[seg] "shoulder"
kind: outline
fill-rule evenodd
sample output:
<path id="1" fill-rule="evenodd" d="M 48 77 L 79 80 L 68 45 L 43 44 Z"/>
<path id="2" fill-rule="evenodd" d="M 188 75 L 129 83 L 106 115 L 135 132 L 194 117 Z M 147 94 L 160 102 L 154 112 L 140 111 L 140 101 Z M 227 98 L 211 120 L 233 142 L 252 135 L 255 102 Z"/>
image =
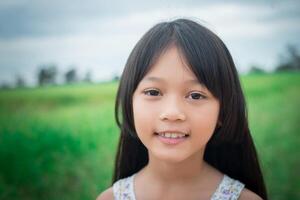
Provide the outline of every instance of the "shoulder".
<path id="1" fill-rule="evenodd" d="M 240 197 L 239 195 L 239 200 L 263 200 L 262 198 L 255 193 L 251 191 L 246 188 L 244 188 L 241 192 Z"/>
<path id="2" fill-rule="evenodd" d="M 96 200 L 114 200 L 113 193 L 113 188 L 111 187 L 101 193 L 97 198 Z"/>

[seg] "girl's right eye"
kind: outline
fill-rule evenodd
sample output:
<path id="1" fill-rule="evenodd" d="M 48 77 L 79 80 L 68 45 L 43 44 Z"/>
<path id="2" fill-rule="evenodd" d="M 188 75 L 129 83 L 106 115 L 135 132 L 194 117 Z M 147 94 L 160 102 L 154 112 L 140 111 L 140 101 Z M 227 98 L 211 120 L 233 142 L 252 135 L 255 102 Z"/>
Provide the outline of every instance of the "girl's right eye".
<path id="1" fill-rule="evenodd" d="M 150 96 L 157 96 L 160 92 L 157 90 L 151 89 L 149 90 L 143 91 L 144 94 Z"/>

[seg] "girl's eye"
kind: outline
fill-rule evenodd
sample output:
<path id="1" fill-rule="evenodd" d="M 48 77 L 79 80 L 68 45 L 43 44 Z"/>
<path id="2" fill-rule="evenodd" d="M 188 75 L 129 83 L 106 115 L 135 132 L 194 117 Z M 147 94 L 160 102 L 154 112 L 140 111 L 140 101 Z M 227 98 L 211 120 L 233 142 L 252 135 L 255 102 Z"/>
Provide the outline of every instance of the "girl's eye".
<path id="1" fill-rule="evenodd" d="M 147 90 L 143 92 L 145 95 L 152 96 L 157 96 L 161 93 L 159 91 L 154 89 L 149 89 L 151 90 Z M 197 93 L 193 92 L 195 93 L 190 93 L 191 98 L 194 100 L 204 99 L 206 97 L 200 93 Z"/>
<path id="2" fill-rule="evenodd" d="M 190 96 L 191 96 L 193 100 L 204 99 L 205 97 L 205 96 L 199 93 L 191 93 Z"/>
<path id="3" fill-rule="evenodd" d="M 159 92 L 158 90 L 150 89 L 152 90 L 147 90 L 143 92 L 145 94 L 151 96 L 156 96 L 160 93 Z"/>

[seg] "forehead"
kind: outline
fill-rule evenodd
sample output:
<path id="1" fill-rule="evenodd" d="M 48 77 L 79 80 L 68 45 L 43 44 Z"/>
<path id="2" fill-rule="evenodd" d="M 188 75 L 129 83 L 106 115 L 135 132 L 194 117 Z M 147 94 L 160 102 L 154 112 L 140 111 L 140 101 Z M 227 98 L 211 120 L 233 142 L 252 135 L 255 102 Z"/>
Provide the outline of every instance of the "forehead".
<path id="1" fill-rule="evenodd" d="M 171 46 L 164 52 L 160 55 L 154 64 L 149 71 L 142 80 L 142 82 L 149 82 L 166 83 L 170 82 L 177 83 L 196 84 L 200 84 L 200 82 L 187 64 L 186 60 L 182 54 L 180 52 L 176 46 Z"/>
<path id="2" fill-rule="evenodd" d="M 165 79 L 160 77 L 150 76 L 146 76 L 143 80 L 143 82 L 155 82 L 164 84 L 168 81 Z M 190 78 L 192 79 L 188 79 L 184 80 L 183 81 L 184 84 L 195 85 L 202 84 L 196 79 Z"/>

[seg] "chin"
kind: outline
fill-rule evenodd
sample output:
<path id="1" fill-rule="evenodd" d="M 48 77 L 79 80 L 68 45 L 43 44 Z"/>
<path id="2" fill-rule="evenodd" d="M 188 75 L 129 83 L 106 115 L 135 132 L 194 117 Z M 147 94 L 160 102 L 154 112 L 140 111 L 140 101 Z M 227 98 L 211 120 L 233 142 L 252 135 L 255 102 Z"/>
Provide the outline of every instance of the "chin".
<path id="1" fill-rule="evenodd" d="M 176 164 L 176 163 L 180 163 L 187 159 L 190 156 L 186 155 L 182 154 L 184 153 L 175 153 L 167 152 L 163 153 L 159 152 L 152 152 L 152 156 L 153 158 L 162 162 L 166 162 Z"/>

